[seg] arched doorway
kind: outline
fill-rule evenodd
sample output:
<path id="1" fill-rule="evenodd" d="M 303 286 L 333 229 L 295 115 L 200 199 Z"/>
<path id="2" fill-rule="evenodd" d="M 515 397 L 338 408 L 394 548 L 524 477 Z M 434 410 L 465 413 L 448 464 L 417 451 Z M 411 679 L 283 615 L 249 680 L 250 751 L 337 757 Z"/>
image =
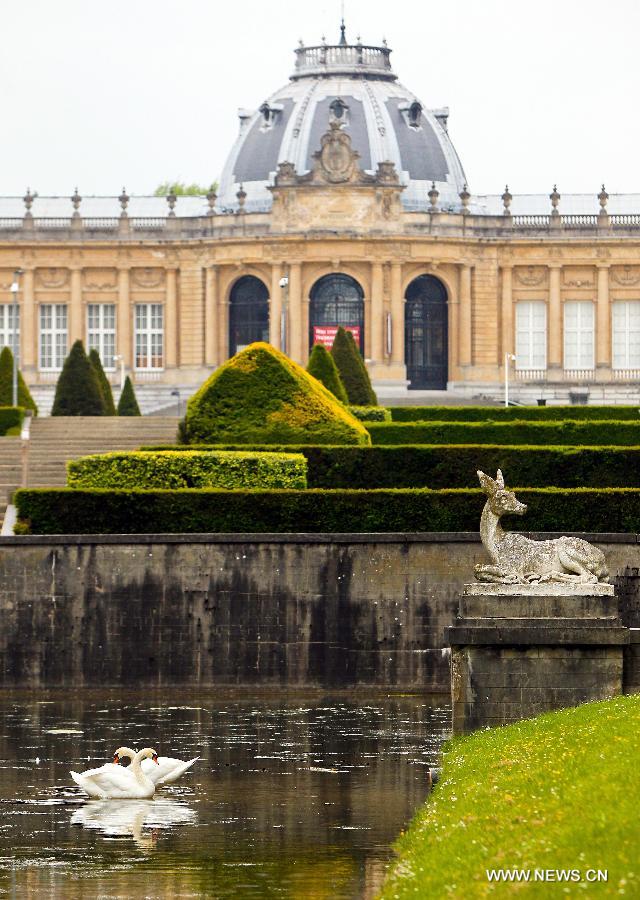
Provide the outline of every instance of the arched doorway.
<path id="1" fill-rule="evenodd" d="M 247 345 L 257 341 L 269 342 L 269 293 L 264 283 L 254 276 L 244 276 L 234 283 L 230 294 L 229 311 L 229 351 L 232 356 Z"/>
<path id="2" fill-rule="evenodd" d="M 446 389 L 448 374 L 448 342 L 447 293 L 443 283 L 431 275 L 420 275 L 409 284 L 405 294 L 405 358 L 410 389 Z"/>
<path id="3" fill-rule="evenodd" d="M 342 326 L 351 330 L 360 349 L 364 355 L 364 296 L 362 288 L 356 280 L 345 274 L 337 273 L 322 277 L 313 286 L 310 294 L 309 339 L 310 347 L 315 343 L 324 343 L 330 347 L 338 327 Z"/>

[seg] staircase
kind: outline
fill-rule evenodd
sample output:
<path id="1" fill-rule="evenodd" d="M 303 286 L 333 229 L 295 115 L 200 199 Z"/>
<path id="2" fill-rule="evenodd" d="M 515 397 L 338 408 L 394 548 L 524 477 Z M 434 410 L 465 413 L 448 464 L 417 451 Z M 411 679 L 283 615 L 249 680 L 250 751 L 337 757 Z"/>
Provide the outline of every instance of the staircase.
<path id="1" fill-rule="evenodd" d="M 0 436 L 0 522 L 3 520 L 10 495 L 21 483 L 21 446 L 22 442 L 18 436 L 8 437 Z"/>
<path id="2" fill-rule="evenodd" d="M 143 445 L 176 443 L 179 418 L 171 416 L 144 416 L 136 417 L 38 417 L 31 421 L 27 487 L 62 486 L 66 485 L 66 461 L 81 456 L 112 451 L 136 449 Z M 12 441 L 17 445 L 13 455 L 0 443 L 0 490 L 6 495 L 3 486 L 5 479 L 9 479 L 16 473 L 12 484 L 14 488 L 20 485 L 20 440 L 15 438 L 0 438 L 0 442 Z"/>

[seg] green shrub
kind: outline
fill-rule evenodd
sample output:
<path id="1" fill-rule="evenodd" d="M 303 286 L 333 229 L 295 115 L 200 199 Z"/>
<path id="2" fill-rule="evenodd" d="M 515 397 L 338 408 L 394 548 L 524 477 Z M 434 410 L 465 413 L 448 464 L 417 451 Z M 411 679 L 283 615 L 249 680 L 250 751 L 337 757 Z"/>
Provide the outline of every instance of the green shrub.
<path id="1" fill-rule="evenodd" d="M 346 391 L 349 403 L 358 406 L 377 406 L 377 398 L 374 391 L 364 362 L 351 332 L 339 326 L 331 349 L 331 353 Z"/>
<path id="2" fill-rule="evenodd" d="M 486 496 L 478 489 L 435 491 L 428 489 L 380 490 L 311 490 L 229 491 L 212 489 L 188 490 L 77 490 L 66 488 L 17 490 L 15 497 L 20 527 L 36 534 L 135 533 L 278 533 L 477 532 Z M 640 529 L 640 489 L 566 489 L 548 488 L 518 490 L 518 498 L 528 506 L 526 517 L 509 517 L 505 524 L 508 529 L 541 532 L 618 532 L 637 533 Z"/>
<path id="3" fill-rule="evenodd" d="M 640 416 L 638 421 L 568 421 L 548 422 L 524 421 L 502 422 L 464 422 L 370 423 L 367 427 L 374 445 L 427 444 L 559 445 L 572 446 L 640 446 Z"/>
<path id="4" fill-rule="evenodd" d="M 91 365 L 83 347 L 82 341 L 77 340 L 73 345 L 71 350 L 65 361 L 56 386 L 55 396 L 51 416 L 103 416 L 103 401 L 101 389 L 95 370 Z"/>
<path id="5" fill-rule="evenodd" d="M 588 406 L 567 405 L 563 406 L 520 406 L 514 407 L 494 406 L 490 407 L 472 406 L 391 407 L 391 418 L 395 422 L 434 421 L 442 422 L 447 421 L 475 422 L 506 421 L 519 420 L 552 421 L 571 420 L 575 421 L 592 420 L 607 421 L 640 420 L 640 406 Z"/>
<path id="6" fill-rule="evenodd" d="M 13 402 L 13 354 L 10 348 L 5 346 L 0 353 L 0 406 L 10 407 Z M 25 409 L 30 409 L 36 417 L 38 410 L 37 406 L 31 395 L 28 387 L 20 371 L 18 369 L 17 378 L 18 383 L 17 400 L 17 405 Z"/>
<path id="7" fill-rule="evenodd" d="M 341 402 L 345 404 L 348 402 L 347 394 L 332 356 L 323 344 L 316 344 L 312 349 L 307 367 L 307 372 L 318 380 Z"/>
<path id="8" fill-rule="evenodd" d="M 361 421 L 368 422 L 376 421 L 379 422 L 391 421 L 391 416 L 390 412 L 387 408 L 380 406 L 347 406 L 348 410 L 357 418 Z"/>
<path id="9" fill-rule="evenodd" d="M 129 376 L 126 376 L 125 382 L 117 406 L 117 416 L 141 416 L 141 412 L 137 402 L 133 385 Z"/>
<path id="10" fill-rule="evenodd" d="M 325 387 L 302 368 L 266 343 L 259 342 L 251 345 L 216 370 L 188 402 L 183 433 L 189 443 L 203 442 L 249 444 L 370 444 L 370 438 L 364 426 L 347 411 Z"/>
<path id="11" fill-rule="evenodd" d="M 640 487 L 640 447 L 596 447 L 460 445 L 415 445 L 377 446 L 368 448 L 351 447 L 309 446 L 278 448 L 270 445 L 269 449 L 296 451 L 302 453 L 308 461 L 308 487 L 368 489 L 380 488 L 429 487 L 435 489 L 477 487 L 477 468 L 491 473 L 501 468 L 511 484 L 523 487 Z M 180 450 L 180 445 L 167 446 L 142 448 L 148 450 Z M 205 450 L 215 449 L 210 445 L 193 445 L 192 449 Z"/>
<path id="12" fill-rule="evenodd" d="M 89 353 L 89 360 L 96 374 L 100 387 L 103 403 L 103 414 L 107 416 L 116 416 L 116 410 L 110 384 L 104 371 L 98 351 L 93 347 Z"/>
<path id="13" fill-rule="evenodd" d="M 297 454 L 226 451 L 204 452 L 193 451 L 167 452 L 134 451 L 130 452 L 117 452 L 83 457 L 67 462 L 67 483 L 69 487 L 84 488 L 108 488 L 127 489 L 220 487 L 226 489 L 249 488 L 306 488 L 306 460 L 302 454 Z"/>
<path id="14" fill-rule="evenodd" d="M 6 435 L 9 433 L 18 434 L 20 430 L 24 416 L 24 410 L 20 407 L 2 406 L 0 409 L 0 435 Z"/>

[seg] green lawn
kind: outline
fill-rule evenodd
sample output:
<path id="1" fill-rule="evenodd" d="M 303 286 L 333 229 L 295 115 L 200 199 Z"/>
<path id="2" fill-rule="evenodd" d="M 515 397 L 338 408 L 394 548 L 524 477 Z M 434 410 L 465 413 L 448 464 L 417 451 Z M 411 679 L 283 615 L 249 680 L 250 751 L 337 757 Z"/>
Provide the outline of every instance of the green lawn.
<path id="1" fill-rule="evenodd" d="M 640 897 L 640 695 L 623 697 L 548 714 L 507 727 L 483 730 L 467 737 L 455 739 L 446 746 L 441 781 L 396 846 L 399 857 L 382 891 L 382 898 L 467 898 L 523 895 L 527 897 L 582 896 L 587 895 Z M 530 883 L 490 883 L 485 870 L 498 868 L 531 870 Z M 581 870 L 581 882 L 533 882 L 535 870 Z M 608 882 L 586 883 L 586 872 L 591 869 L 608 870 Z"/>

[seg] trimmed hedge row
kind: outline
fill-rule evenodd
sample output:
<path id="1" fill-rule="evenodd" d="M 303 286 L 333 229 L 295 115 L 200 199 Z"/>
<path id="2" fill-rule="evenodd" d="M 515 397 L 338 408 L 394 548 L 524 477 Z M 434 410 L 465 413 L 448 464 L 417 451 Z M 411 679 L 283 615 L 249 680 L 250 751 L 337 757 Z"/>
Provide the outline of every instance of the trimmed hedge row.
<path id="1" fill-rule="evenodd" d="M 306 478 L 307 462 L 302 454 L 236 451 L 197 452 L 181 450 L 177 452 L 114 452 L 83 457 L 67 462 L 67 483 L 69 487 L 131 489 L 216 487 L 225 489 L 268 488 L 304 489 L 307 485 Z"/>
<path id="2" fill-rule="evenodd" d="M 519 420 L 511 422 L 452 422 L 368 423 L 367 427 L 374 445 L 429 444 L 477 444 L 512 445 L 619 446 L 640 446 L 640 415 L 637 421 L 594 421 L 528 422 Z"/>
<path id="3" fill-rule="evenodd" d="M 309 487 L 360 489 L 415 487 L 429 487 L 435 489 L 477 487 L 477 468 L 494 475 L 498 468 L 504 471 L 508 484 L 531 487 L 640 487 L 640 447 L 512 446 L 478 445 L 448 445 L 375 446 L 370 448 L 321 446 L 267 447 L 271 450 L 298 452 L 304 455 L 308 463 L 307 475 Z M 169 451 L 182 449 L 178 444 L 142 449 Z M 217 445 L 196 445 L 193 449 L 204 450 L 222 449 Z"/>
<path id="4" fill-rule="evenodd" d="M 6 435 L 11 428 L 20 428 L 24 417 L 24 408 L 21 407 L 5 406 L 0 408 L 0 435 Z"/>
<path id="5" fill-rule="evenodd" d="M 18 533 L 51 534 L 214 533 L 307 532 L 311 533 L 358 532 L 477 532 L 485 495 L 479 490 L 432 491 L 428 489 L 355 491 L 344 490 L 270 491 L 224 491 L 212 489 L 164 491 L 137 491 L 77 490 L 63 489 L 21 489 L 14 495 L 19 519 L 16 529 Z M 640 532 L 640 489 L 561 489 L 547 488 L 518 491 L 518 498 L 528 505 L 525 518 L 509 517 L 507 528 L 526 527 L 527 531 Z"/>
<path id="6" fill-rule="evenodd" d="M 386 408 L 382 406 L 358 406 L 350 405 L 346 407 L 350 413 L 359 420 L 364 422 L 371 421 L 390 422 L 392 419 L 390 411 Z"/>
<path id="7" fill-rule="evenodd" d="M 395 422 L 438 421 L 486 422 L 493 421 L 531 420 L 542 421 L 625 420 L 640 421 L 640 407 L 636 406 L 566 406 L 520 406 L 514 407 L 494 406 L 490 407 L 464 406 L 390 407 L 391 418 Z"/>

